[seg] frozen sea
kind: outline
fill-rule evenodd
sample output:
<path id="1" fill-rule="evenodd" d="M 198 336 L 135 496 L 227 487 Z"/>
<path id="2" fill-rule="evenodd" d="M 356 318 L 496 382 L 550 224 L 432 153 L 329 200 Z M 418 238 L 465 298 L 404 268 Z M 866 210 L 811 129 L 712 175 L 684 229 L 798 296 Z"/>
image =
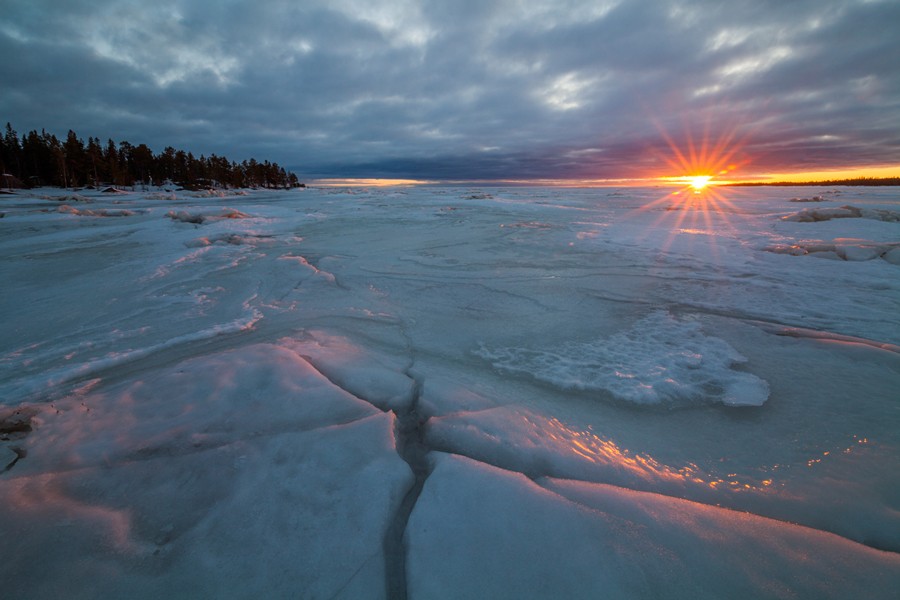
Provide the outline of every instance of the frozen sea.
<path id="1" fill-rule="evenodd" d="M 900 188 L 717 188 L 697 194 L 672 188 L 419 187 L 200 193 L 158 189 L 115 194 L 45 189 L 0 196 L 0 596 L 7 598 L 897 598 L 900 587 Z"/>

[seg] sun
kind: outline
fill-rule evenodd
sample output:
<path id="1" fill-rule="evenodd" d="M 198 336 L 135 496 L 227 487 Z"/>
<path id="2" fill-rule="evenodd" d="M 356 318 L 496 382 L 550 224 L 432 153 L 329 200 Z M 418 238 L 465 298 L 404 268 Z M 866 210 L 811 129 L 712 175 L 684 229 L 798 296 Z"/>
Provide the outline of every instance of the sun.
<path id="1" fill-rule="evenodd" d="M 704 189 L 709 183 L 713 176 L 703 175 L 698 175 L 696 176 L 690 176 L 686 178 L 690 186 L 693 190 L 698 192 Z"/>

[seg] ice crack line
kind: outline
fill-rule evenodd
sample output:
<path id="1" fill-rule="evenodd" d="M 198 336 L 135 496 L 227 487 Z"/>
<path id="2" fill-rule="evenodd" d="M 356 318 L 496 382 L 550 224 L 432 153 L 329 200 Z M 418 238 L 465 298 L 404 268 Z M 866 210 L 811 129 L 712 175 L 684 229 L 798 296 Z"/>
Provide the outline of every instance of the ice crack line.
<path id="1" fill-rule="evenodd" d="M 424 441 L 424 425 L 426 420 L 418 409 L 424 383 L 414 372 L 411 364 L 403 373 L 413 381 L 412 399 L 407 407 L 394 411 L 397 418 L 395 426 L 395 437 L 398 454 L 407 462 L 414 475 L 414 482 L 402 500 L 393 519 L 388 526 L 384 541 L 387 598 L 394 600 L 407 600 L 406 555 L 404 537 L 411 513 L 420 495 L 430 470 L 427 455 L 429 450 Z"/>

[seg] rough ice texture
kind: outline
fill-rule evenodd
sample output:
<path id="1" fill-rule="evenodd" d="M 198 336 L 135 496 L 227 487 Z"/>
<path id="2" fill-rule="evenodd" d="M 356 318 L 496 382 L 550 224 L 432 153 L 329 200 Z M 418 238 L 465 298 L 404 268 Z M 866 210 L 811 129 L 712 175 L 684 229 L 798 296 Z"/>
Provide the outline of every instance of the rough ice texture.
<path id="1" fill-rule="evenodd" d="M 535 349 L 518 347 L 490 348 L 483 346 L 476 353 L 499 369 L 510 372 L 528 374 L 539 380 L 567 389 L 610 392 L 617 399 L 640 404 L 674 403 L 693 404 L 716 401 L 732 406 L 762 405 L 768 397 L 769 391 L 767 383 L 753 374 L 732 370 L 732 366 L 747 360 L 724 340 L 704 334 L 698 322 L 679 320 L 664 311 L 658 311 L 638 321 L 628 330 L 602 340 L 567 343 L 557 348 Z"/>

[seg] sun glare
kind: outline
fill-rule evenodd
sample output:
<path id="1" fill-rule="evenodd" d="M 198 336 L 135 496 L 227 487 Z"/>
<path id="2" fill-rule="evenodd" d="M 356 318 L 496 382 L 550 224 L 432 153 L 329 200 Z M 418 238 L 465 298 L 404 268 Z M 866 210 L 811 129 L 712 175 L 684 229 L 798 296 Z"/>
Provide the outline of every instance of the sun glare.
<path id="1" fill-rule="evenodd" d="M 656 179 L 671 187 L 660 197 L 644 204 L 636 212 L 657 212 L 650 231 L 668 229 L 670 233 L 660 248 L 665 252 L 679 245 L 705 244 L 715 261 L 719 258 L 718 240 L 736 228 L 743 212 L 736 201 L 742 193 L 737 189 L 721 185 L 729 182 L 729 175 L 750 162 L 743 151 L 744 143 L 735 128 L 723 130 L 719 135 L 712 134 L 710 125 L 705 126 L 700 137 L 696 139 L 689 127 L 677 142 L 663 127 L 656 124 L 668 147 L 669 154 L 662 148 L 656 150 L 657 158 L 668 166 L 669 174 Z"/>
<path id="2" fill-rule="evenodd" d="M 701 175 L 696 176 L 692 176 L 688 178 L 689 184 L 695 191 L 699 191 L 706 187 L 712 178 L 711 176 Z"/>

